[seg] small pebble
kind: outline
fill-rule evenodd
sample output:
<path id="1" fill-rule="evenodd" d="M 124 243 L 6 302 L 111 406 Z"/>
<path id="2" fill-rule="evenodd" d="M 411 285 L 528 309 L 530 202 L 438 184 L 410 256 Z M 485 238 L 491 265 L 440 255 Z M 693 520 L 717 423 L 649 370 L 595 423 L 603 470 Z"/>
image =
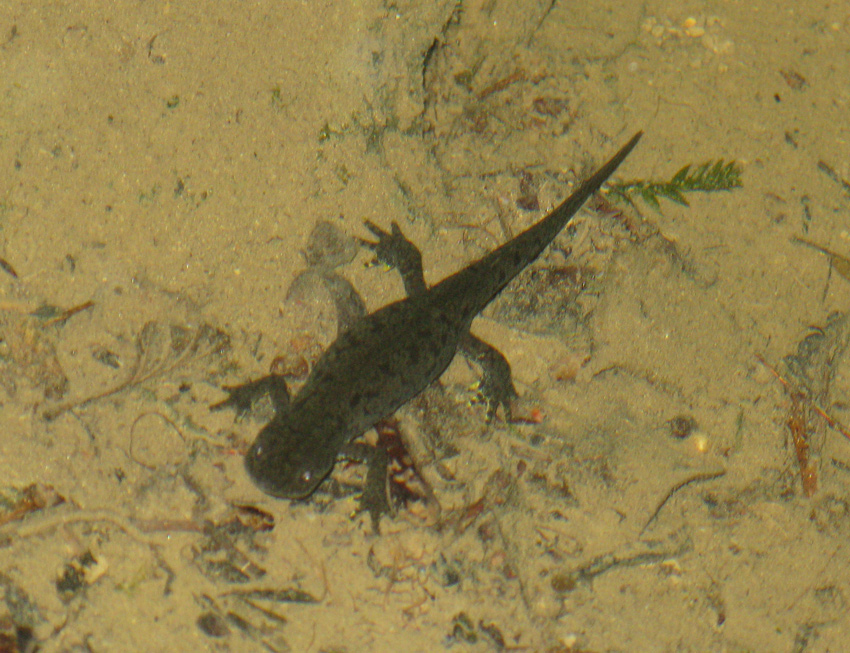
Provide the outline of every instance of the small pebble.
<path id="1" fill-rule="evenodd" d="M 675 417 L 668 421 L 671 436 L 677 439 L 686 439 L 698 426 L 696 421 L 693 417 L 686 415 L 681 415 Z"/>

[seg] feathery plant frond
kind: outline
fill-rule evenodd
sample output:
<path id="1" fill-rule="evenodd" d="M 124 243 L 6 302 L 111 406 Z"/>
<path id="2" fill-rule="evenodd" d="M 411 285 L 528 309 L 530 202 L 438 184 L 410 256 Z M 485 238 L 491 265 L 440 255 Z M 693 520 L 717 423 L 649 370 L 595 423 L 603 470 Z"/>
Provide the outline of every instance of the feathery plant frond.
<path id="1" fill-rule="evenodd" d="M 693 168 L 692 164 L 685 165 L 667 182 L 639 180 L 610 184 L 608 193 L 616 201 L 633 204 L 636 197 L 640 198 L 653 209 L 660 212 L 660 198 L 665 198 L 680 205 L 689 206 L 684 193 L 726 191 L 736 188 L 742 187 L 742 169 L 736 161 L 725 162 L 721 159 L 716 161 L 709 161 Z"/>

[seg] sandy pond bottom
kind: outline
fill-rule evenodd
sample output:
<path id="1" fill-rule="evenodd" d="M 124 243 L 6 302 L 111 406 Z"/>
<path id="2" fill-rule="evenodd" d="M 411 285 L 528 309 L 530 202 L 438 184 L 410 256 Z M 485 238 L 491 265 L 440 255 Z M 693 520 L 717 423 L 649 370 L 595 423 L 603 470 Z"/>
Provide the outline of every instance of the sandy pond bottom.
<path id="1" fill-rule="evenodd" d="M 0 7 L 0 573 L 0 651 L 47 651 L 836 651 L 845 650 L 850 594 L 850 443 L 843 435 L 848 403 L 848 233 L 848 69 L 836 65 L 850 49 L 850 16 L 843 3 L 601 3 L 497 2 L 224 3 L 3 3 Z M 335 335 L 335 310 L 318 283 L 287 294 L 310 259 L 310 235 L 321 220 L 332 224 L 352 246 L 333 271 L 359 290 L 371 311 L 402 296 L 397 275 L 366 266 L 364 218 L 387 228 L 394 219 L 423 251 L 428 282 L 439 280 L 530 225 L 639 128 L 647 134 L 622 168 L 619 180 L 668 181 L 682 167 L 722 159 L 741 166 L 743 186 L 727 192 L 687 193 L 688 204 L 617 204 L 611 194 L 590 203 L 548 253 L 473 325 L 510 360 L 528 424 L 485 423 L 483 407 L 470 401 L 477 370 L 459 358 L 435 387 L 398 413 L 399 426 L 440 507 L 413 500 L 372 534 L 367 516 L 354 515 L 362 468 L 342 464 L 312 500 L 297 504 L 265 497 L 247 480 L 240 457 L 269 412 L 236 421 L 230 412 L 210 413 L 224 386 L 259 377 L 280 363 L 301 374 Z"/>

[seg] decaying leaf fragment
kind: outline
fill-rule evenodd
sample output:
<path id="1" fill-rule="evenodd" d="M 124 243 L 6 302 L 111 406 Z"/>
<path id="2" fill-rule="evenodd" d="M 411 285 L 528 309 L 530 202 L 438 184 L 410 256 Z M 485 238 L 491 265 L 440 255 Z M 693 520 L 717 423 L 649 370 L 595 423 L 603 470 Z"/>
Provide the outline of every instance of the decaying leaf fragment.
<path id="1" fill-rule="evenodd" d="M 810 497 L 817 491 L 818 481 L 819 450 L 827 427 L 834 428 L 847 437 L 848 431 L 829 415 L 828 411 L 831 404 L 831 386 L 837 372 L 838 363 L 846 353 L 850 342 L 850 315 L 836 312 L 830 315 L 824 327 L 814 327 L 799 343 L 795 353 L 783 358 L 784 374 L 776 373 L 788 392 L 791 404 L 786 422 L 790 433 L 800 471 L 804 493 Z"/>

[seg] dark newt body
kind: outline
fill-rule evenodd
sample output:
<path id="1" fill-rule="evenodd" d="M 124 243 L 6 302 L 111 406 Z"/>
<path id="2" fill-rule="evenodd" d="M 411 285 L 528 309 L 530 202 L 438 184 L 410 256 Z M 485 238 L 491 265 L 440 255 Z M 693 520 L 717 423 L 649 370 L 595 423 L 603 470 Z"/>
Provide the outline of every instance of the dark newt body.
<path id="1" fill-rule="evenodd" d="M 394 224 L 392 236 L 370 225 L 380 240 L 374 247 L 386 262 L 395 263 L 402 273 L 409 296 L 358 320 L 325 351 L 297 396 L 289 403 L 286 391 L 277 390 L 277 414 L 260 432 L 244 459 L 249 475 L 264 492 L 282 498 L 298 499 L 308 497 L 331 471 L 339 455 L 352 446 L 350 442 L 389 415 L 442 375 L 460 348 L 485 364 L 485 385 L 489 371 L 491 378 L 491 400 L 505 405 L 514 394 L 509 365 L 497 351 L 469 334 L 471 322 L 520 271 L 535 260 L 592 194 L 596 192 L 631 151 L 641 136 L 639 132 L 610 160 L 545 218 L 486 256 L 429 288 L 425 286 L 419 253 Z M 277 386 L 271 376 L 231 390 L 230 398 L 221 403 L 245 408 L 246 396 Z M 408 257 L 398 255 L 406 243 Z"/>

